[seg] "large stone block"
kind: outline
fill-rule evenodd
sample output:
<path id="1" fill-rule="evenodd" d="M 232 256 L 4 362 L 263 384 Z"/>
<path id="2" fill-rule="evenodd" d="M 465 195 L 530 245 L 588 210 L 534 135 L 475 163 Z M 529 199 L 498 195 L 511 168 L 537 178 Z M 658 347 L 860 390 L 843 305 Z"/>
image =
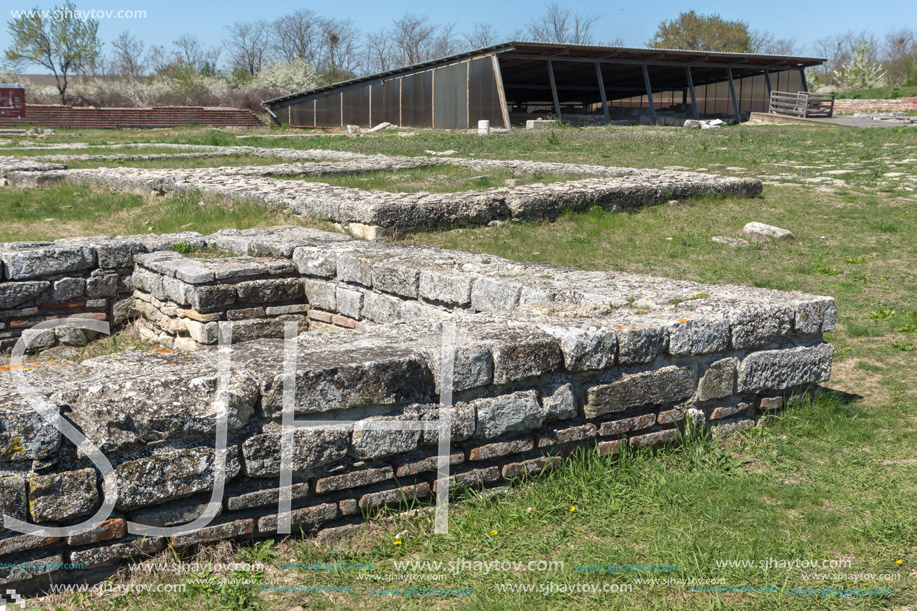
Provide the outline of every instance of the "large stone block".
<path id="1" fill-rule="evenodd" d="M 688 356 L 720 352 L 724 352 L 728 348 L 730 339 L 730 329 L 729 322 L 724 319 L 691 319 L 682 319 L 669 327 L 669 339 L 668 352 L 674 356 Z"/>
<path id="2" fill-rule="evenodd" d="M 743 393 L 759 392 L 765 390 L 787 390 L 803 384 L 813 384 L 826 381 L 830 378 L 831 366 L 834 350 L 830 344 L 820 344 L 810 347 L 799 347 L 783 350 L 771 350 L 752 353 L 743 360 L 739 369 L 738 384 L 738 392 Z"/>
<path id="3" fill-rule="evenodd" d="M 212 489 L 214 481 L 214 467 L 215 451 L 209 447 L 190 448 L 124 462 L 114 469 L 118 480 L 119 497 L 115 508 L 125 511 L 162 503 Z M 226 452 L 225 475 L 227 482 L 239 474 L 240 467 L 237 447 L 229 447 Z"/>
<path id="4" fill-rule="evenodd" d="M 424 299 L 434 302 L 464 307 L 471 305 L 472 289 L 475 277 L 463 274 L 437 270 L 421 270 L 419 282 L 419 295 Z"/>
<path id="5" fill-rule="evenodd" d="M 518 306 L 521 290 L 521 286 L 506 279 L 489 277 L 483 277 L 476 280 L 473 285 L 471 295 L 471 306 L 475 311 L 484 312 L 505 313 L 514 309 Z"/>
<path id="6" fill-rule="evenodd" d="M 260 304 L 296 300 L 302 298 L 304 294 L 302 281 L 294 278 L 278 279 L 254 280 L 241 282 L 235 285 L 238 293 L 238 302 L 246 304 Z"/>
<path id="7" fill-rule="evenodd" d="M 51 287 L 51 282 L 44 280 L 36 281 L 14 282 L 4 282 L 0 283 L 0 310 L 9 310 L 17 307 L 36 298 Z"/>
<path id="8" fill-rule="evenodd" d="M 618 345 L 618 363 L 624 365 L 648 363 L 653 361 L 668 346 L 668 337 L 664 327 L 660 326 L 629 326 L 621 325 L 616 330 Z"/>
<path id="9" fill-rule="evenodd" d="M 450 430 L 450 442 L 454 443 L 468 439 L 474 434 L 476 427 L 476 411 L 473 405 L 466 403 L 459 403 L 449 407 L 434 405 L 425 405 L 411 406 L 405 410 L 406 414 L 418 414 L 422 422 L 437 422 L 444 418 L 445 410 L 449 410 Z M 439 441 L 439 430 L 432 428 L 422 431 L 421 443 L 428 445 L 435 444 Z"/>
<path id="10" fill-rule="evenodd" d="M 564 359 L 564 366 L 569 371 L 576 371 L 599 370 L 614 366 L 617 349 L 617 339 L 614 331 L 601 325 L 580 325 L 539 324 L 538 328 L 558 340 Z"/>
<path id="11" fill-rule="evenodd" d="M 433 376 L 420 354 L 408 349 L 385 343 L 364 342 L 354 344 L 348 349 L 341 348 L 307 352 L 298 356 L 296 379 L 296 414 L 308 414 L 367 406 L 417 402 L 424 402 L 432 396 L 434 391 Z M 282 412 L 282 378 L 278 375 L 264 382 L 262 404 L 266 417 L 279 418 Z"/>
<path id="12" fill-rule="evenodd" d="M 554 387 L 551 392 L 542 391 L 542 403 L 544 410 L 546 421 L 561 420 L 576 418 L 578 414 L 576 397 L 570 382 Z"/>
<path id="13" fill-rule="evenodd" d="M 386 259 L 389 255 L 354 251 L 350 252 L 343 252 L 338 255 L 337 262 L 337 277 L 339 281 L 358 284 L 368 288 L 372 288 L 373 270 L 373 265 L 378 261 Z"/>
<path id="14" fill-rule="evenodd" d="M 26 476 L 23 474 L 11 474 L 0 476 L 0 515 L 7 515 L 22 521 L 27 520 L 26 510 L 27 508 L 27 497 Z M 0 521 L 0 534 L 6 530 Z"/>
<path id="15" fill-rule="evenodd" d="M 667 405 L 688 399 L 694 392 L 694 377 L 690 368 L 682 368 L 675 366 L 669 366 L 657 370 L 625 375 L 610 384 L 593 386 L 587 390 L 587 402 L 584 409 L 586 418 L 594 418 L 604 414 L 623 411 L 630 408 L 648 405 Z"/>
<path id="16" fill-rule="evenodd" d="M 477 425 L 474 437 L 480 439 L 490 439 L 511 433 L 519 433 L 539 428 L 544 422 L 545 414 L 539 402 L 537 391 L 529 390 L 516 392 L 498 397 L 477 399 L 471 402 L 477 413 Z"/>
<path id="17" fill-rule="evenodd" d="M 411 423 L 416 424 L 420 422 L 416 417 L 403 416 L 401 417 L 374 417 L 361 419 L 354 427 L 352 439 L 352 448 L 356 455 L 364 460 L 369 460 L 409 452 L 417 448 L 421 434 L 421 430 L 412 427 L 403 429 L 399 428 L 402 423 Z M 386 428 L 375 428 L 373 424 L 381 424 Z"/>
<path id="18" fill-rule="evenodd" d="M 70 417 L 92 443 L 106 453 L 115 453 L 140 448 L 149 444 L 180 440 L 196 439 L 205 442 L 211 441 L 216 433 L 218 408 L 217 399 L 217 377 L 214 372 L 176 367 L 174 371 L 145 375 L 118 378 L 119 368 L 110 369 L 112 378 L 56 393 L 55 399 L 70 406 Z M 234 369 L 230 374 L 226 409 L 227 427 L 230 432 L 239 430 L 249 422 L 259 396 L 258 381 L 244 370 Z"/>
<path id="19" fill-rule="evenodd" d="M 321 429 L 299 428 L 293 432 L 292 467 L 294 474 L 307 474 L 320 467 L 343 459 L 346 455 L 351 435 L 350 431 L 342 429 Z M 280 475 L 282 441 L 279 427 L 273 427 L 270 432 L 254 436 L 245 441 L 242 445 L 246 475 L 250 477 L 276 477 Z"/>
<path id="20" fill-rule="evenodd" d="M 113 272 L 94 275 L 87 279 L 85 287 L 86 295 L 91 298 L 110 297 L 116 296 L 118 292 L 119 275 Z"/>
<path id="21" fill-rule="evenodd" d="M 780 306 L 774 306 L 766 308 L 747 310 L 737 314 L 731 321 L 731 344 L 734 350 L 743 350 L 761 347 L 772 343 L 786 341 L 792 330 L 794 313 L 790 307 Z"/>
<path id="22" fill-rule="evenodd" d="M 86 294 L 86 280 L 81 277 L 67 277 L 54 281 L 52 290 L 45 294 L 45 298 L 48 303 L 62 303 L 72 301 Z"/>
<path id="23" fill-rule="evenodd" d="M 100 503 L 100 496 L 97 484 L 98 477 L 96 472 L 92 467 L 79 470 L 55 474 L 34 476 L 29 479 L 29 509 L 33 521 L 38 523 L 49 522 L 63 522 L 88 517 L 97 509 Z"/>
<path id="24" fill-rule="evenodd" d="M 563 364 L 563 356 L 557 340 L 545 334 L 520 331 L 508 331 L 489 341 L 494 365 L 494 384 L 501 384 L 538 376 L 559 370 Z"/>
<path id="25" fill-rule="evenodd" d="M 0 408 L 0 462 L 24 462 L 49 459 L 56 454 L 60 446 L 61 438 L 60 432 L 42 418 L 40 414 L 25 403 L 16 403 Z M 60 413 L 60 406 L 43 403 L 43 405 L 51 407 L 54 413 Z"/>
<path id="26" fill-rule="evenodd" d="M 361 317 L 370 321 L 378 323 L 387 323 L 397 321 L 401 319 L 402 300 L 387 295 L 371 292 L 367 292 L 364 296 L 363 307 L 361 313 Z"/>
<path id="27" fill-rule="evenodd" d="M 397 261 L 381 261 L 372 266 L 372 286 L 377 290 L 413 299 L 418 299 L 420 272 L 416 263 Z"/>
<path id="28" fill-rule="evenodd" d="M 306 278 L 303 281 L 305 297 L 310 305 L 316 308 L 332 312 L 337 311 L 336 291 L 337 287 L 335 283 L 326 281 Z"/>
<path id="29" fill-rule="evenodd" d="M 333 250 L 330 250 L 326 247 L 300 247 L 293 250 L 293 261 L 299 272 L 304 275 L 322 278 L 335 278 L 337 274 L 337 256 Z"/>
<path id="30" fill-rule="evenodd" d="M 29 249 L 0 251 L 5 268 L 7 277 L 14 280 L 30 279 L 88 269 L 95 265 L 95 252 L 92 248 L 85 246 L 58 246 Z"/>
<path id="31" fill-rule="evenodd" d="M 713 363 L 708 367 L 698 383 L 696 396 L 698 401 L 705 401 L 724 398 L 730 396 L 734 393 L 734 388 L 738 361 L 734 358 L 726 358 Z"/>
<path id="32" fill-rule="evenodd" d="M 336 292 L 337 309 L 340 314 L 358 320 L 361 318 L 361 311 L 363 306 L 364 294 L 362 291 L 348 289 L 338 286 Z"/>
<path id="33" fill-rule="evenodd" d="M 234 285 L 216 285 L 208 286 L 192 286 L 187 289 L 187 299 L 193 309 L 200 311 L 207 311 L 224 308 L 235 303 L 237 295 Z"/>
<path id="34" fill-rule="evenodd" d="M 814 334 L 831 331 L 835 328 L 836 323 L 837 307 L 834 298 L 828 297 L 816 297 L 811 299 L 799 300 L 795 302 L 795 312 L 794 327 L 797 332 L 805 334 Z"/>

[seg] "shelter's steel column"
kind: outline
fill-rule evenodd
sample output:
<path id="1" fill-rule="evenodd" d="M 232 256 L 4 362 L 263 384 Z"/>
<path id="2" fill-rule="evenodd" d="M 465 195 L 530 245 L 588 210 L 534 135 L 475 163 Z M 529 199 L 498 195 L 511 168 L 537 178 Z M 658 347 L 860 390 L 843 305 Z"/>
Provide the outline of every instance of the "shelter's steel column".
<path id="1" fill-rule="evenodd" d="M 696 94 L 693 82 L 693 79 L 690 66 L 686 66 L 686 75 L 691 101 L 693 116 L 695 120 L 699 120 L 699 114 L 697 109 Z"/>
<path id="2" fill-rule="evenodd" d="M 555 112 L 556 117 L 558 121 L 562 120 L 558 94 L 556 87 L 555 79 L 552 60 L 548 59 L 547 61 L 547 65 Z"/>
<path id="3" fill-rule="evenodd" d="M 497 55 L 491 55 L 493 65 L 493 69 L 495 81 L 497 87 L 498 97 L 504 122 L 505 129 L 510 130 L 511 128 L 510 121 L 502 76 Z"/>
<path id="4" fill-rule="evenodd" d="M 646 64 L 642 64 L 642 70 L 645 83 L 646 91 L 653 124 L 657 125 L 657 116 L 654 104 L 650 80 L 648 72 L 648 68 Z"/>
<path id="5" fill-rule="evenodd" d="M 733 109 L 737 123 L 741 123 L 739 109 L 737 99 L 735 91 L 732 69 L 727 67 L 727 73 L 729 89 L 732 102 L 733 106 Z"/>
<path id="6" fill-rule="evenodd" d="M 603 80 L 603 76 L 601 70 L 601 64 L 596 60 L 595 65 L 596 73 L 605 119 L 606 124 L 610 124 L 610 119 L 609 108 L 608 108 L 606 92 Z"/>
<path id="7" fill-rule="evenodd" d="M 799 69 L 801 80 L 802 90 L 807 93 L 809 92 L 805 73 L 805 69 L 801 68 Z"/>

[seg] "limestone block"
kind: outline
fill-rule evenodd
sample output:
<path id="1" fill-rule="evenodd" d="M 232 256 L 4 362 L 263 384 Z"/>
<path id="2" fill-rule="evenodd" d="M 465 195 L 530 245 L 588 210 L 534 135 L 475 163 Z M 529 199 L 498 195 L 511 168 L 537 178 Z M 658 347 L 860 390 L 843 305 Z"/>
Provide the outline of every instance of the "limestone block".
<path id="1" fill-rule="evenodd" d="M 530 390 L 516 392 L 498 397 L 477 399 L 471 402 L 477 413 L 477 425 L 474 437 L 478 439 L 490 439 L 511 433 L 519 433 L 539 428 L 545 420 L 545 414 L 539 402 L 537 391 Z"/>
<path id="2" fill-rule="evenodd" d="M 96 472 L 92 467 L 79 470 L 31 477 L 29 481 L 29 508 L 32 520 L 38 523 L 49 522 L 62 522 L 84 518 L 93 514 L 100 504 L 100 496 L 97 484 L 98 477 Z"/>
<path id="3" fill-rule="evenodd" d="M 692 371 L 688 368 L 680 368 L 676 366 L 669 366 L 656 370 L 626 375 L 609 384 L 593 386 L 587 390 L 587 402 L 584 409 L 586 417 L 590 418 L 645 405 L 669 405 L 689 398 L 694 392 L 694 379 Z"/>
<path id="4" fill-rule="evenodd" d="M 743 360 L 739 369 L 738 384 L 738 392 L 759 392 L 765 390 L 786 390 L 805 384 L 813 384 L 826 381 L 830 378 L 831 366 L 834 349 L 830 344 L 819 344 L 811 347 L 799 347 L 783 350 L 760 351 L 750 354 Z"/>

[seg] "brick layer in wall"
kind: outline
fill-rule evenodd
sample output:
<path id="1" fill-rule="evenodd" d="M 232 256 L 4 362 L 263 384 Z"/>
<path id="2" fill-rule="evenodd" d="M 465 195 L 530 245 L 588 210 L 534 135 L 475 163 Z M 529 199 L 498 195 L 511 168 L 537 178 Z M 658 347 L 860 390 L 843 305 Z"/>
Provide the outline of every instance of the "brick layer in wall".
<path id="1" fill-rule="evenodd" d="M 131 128 L 143 128 L 166 127 L 195 124 L 216 126 L 261 127 L 265 126 L 250 110 L 229 108 L 220 108 L 173 106 L 141 108 L 117 108 L 77 107 L 54 105 L 26 105 L 25 118 L 17 120 L 9 117 L 0 117 L 0 126 L 8 126 L 20 124 L 31 124 L 47 128 L 58 128 L 63 127 L 85 129 Z"/>

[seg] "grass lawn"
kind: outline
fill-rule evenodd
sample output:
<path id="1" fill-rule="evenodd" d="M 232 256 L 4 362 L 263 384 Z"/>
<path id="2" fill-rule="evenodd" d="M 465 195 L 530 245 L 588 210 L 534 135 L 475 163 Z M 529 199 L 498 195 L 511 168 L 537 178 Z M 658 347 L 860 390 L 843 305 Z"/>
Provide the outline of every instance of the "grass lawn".
<path id="1" fill-rule="evenodd" d="M 212 196 L 203 196 L 193 193 L 155 197 L 124 193 L 114 193 L 102 188 L 87 186 L 61 184 L 36 190 L 0 189 L 0 242 L 57 239 L 67 237 L 95 235 L 121 235 L 191 231 L 209 233 L 226 228 L 245 228 L 293 223 L 289 216 L 258 204 L 244 201 L 228 201 Z"/>
<path id="2" fill-rule="evenodd" d="M 262 572 L 135 572 L 124 566 L 109 584 L 177 583 L 186 587 L 182 593 L 60 594 L 29 603 L 38 607 L 167 610 L 205 605 L 210 609 L 526 609 L 914 609 L 917 604 L 917 270 L 917 202 L 914 179 L 917 166 L 917 131 L 742 126 L 711 133 L 668 128 L 570 129 L 487 138 L 464 134 L 420 134 L 413 138 L 315 138 L 297 142 L 249 139 L 244 144 L 411 154 L 451 149 L 462 155 L 646 167 L 678 166 L 762 178 L 768 184 L 758 199 L 698 199 L 623 214 L 594 210 L 565 214 L 555 222 L 525 223 L 415 235 L 405 241 L 588 269 L 620 270 L 693 280 L 799 290 L 838 298 L 838 328 L 826 337 L 837 349 L 829 393 L 768 417 L 763 426 L 720 442 L 697 438 L 655 453 L 640 451 L 609 460 L 587 450 L 554 471 L 496 497 L 457 492 L 447 536 L 432 536 L 432 514 L 373 518 L 367 533 L 333 551 L 298 538 L 238 546 L 224 543 L 194 552 L 164 552 L 156 561 L 261 562 Z M 192 228 L 201 231 L 286 222 L 252 205 L 198 207 L 199 197 L 144 199 L 66 186 L 35 192 L 0 190 L 5 239 Z M 784 244 L 733 249 L 710 241 L 712 235 L 740 236 L 742 226 L 752 220 L 792 229 L 797 239 Z M 449 561 L 554 562 L 553 570 L 449 570 Z M 181 130 L 166 138 L 189 142 L 237 144 L 233 134 Z M 365 563 L 365 568 L 289 569 L 288 562 Z M 442 570 L 426 565 L 396 569 L 399 561 L 444 562 Z M 96 132 L 60 135 L 76 142 L 104 137 Z M 429 596 L 399 590 L 414 587 L 446 590 Z M 264 591 L 252 579 L 293 589 Z M 64 232 L 42 218 L 52 216 L 67 224 Z M 311 585 L 343 591 L 306 592 Z M 702 586 L 723 587 L 724 591 L 701 591 Z"/>

